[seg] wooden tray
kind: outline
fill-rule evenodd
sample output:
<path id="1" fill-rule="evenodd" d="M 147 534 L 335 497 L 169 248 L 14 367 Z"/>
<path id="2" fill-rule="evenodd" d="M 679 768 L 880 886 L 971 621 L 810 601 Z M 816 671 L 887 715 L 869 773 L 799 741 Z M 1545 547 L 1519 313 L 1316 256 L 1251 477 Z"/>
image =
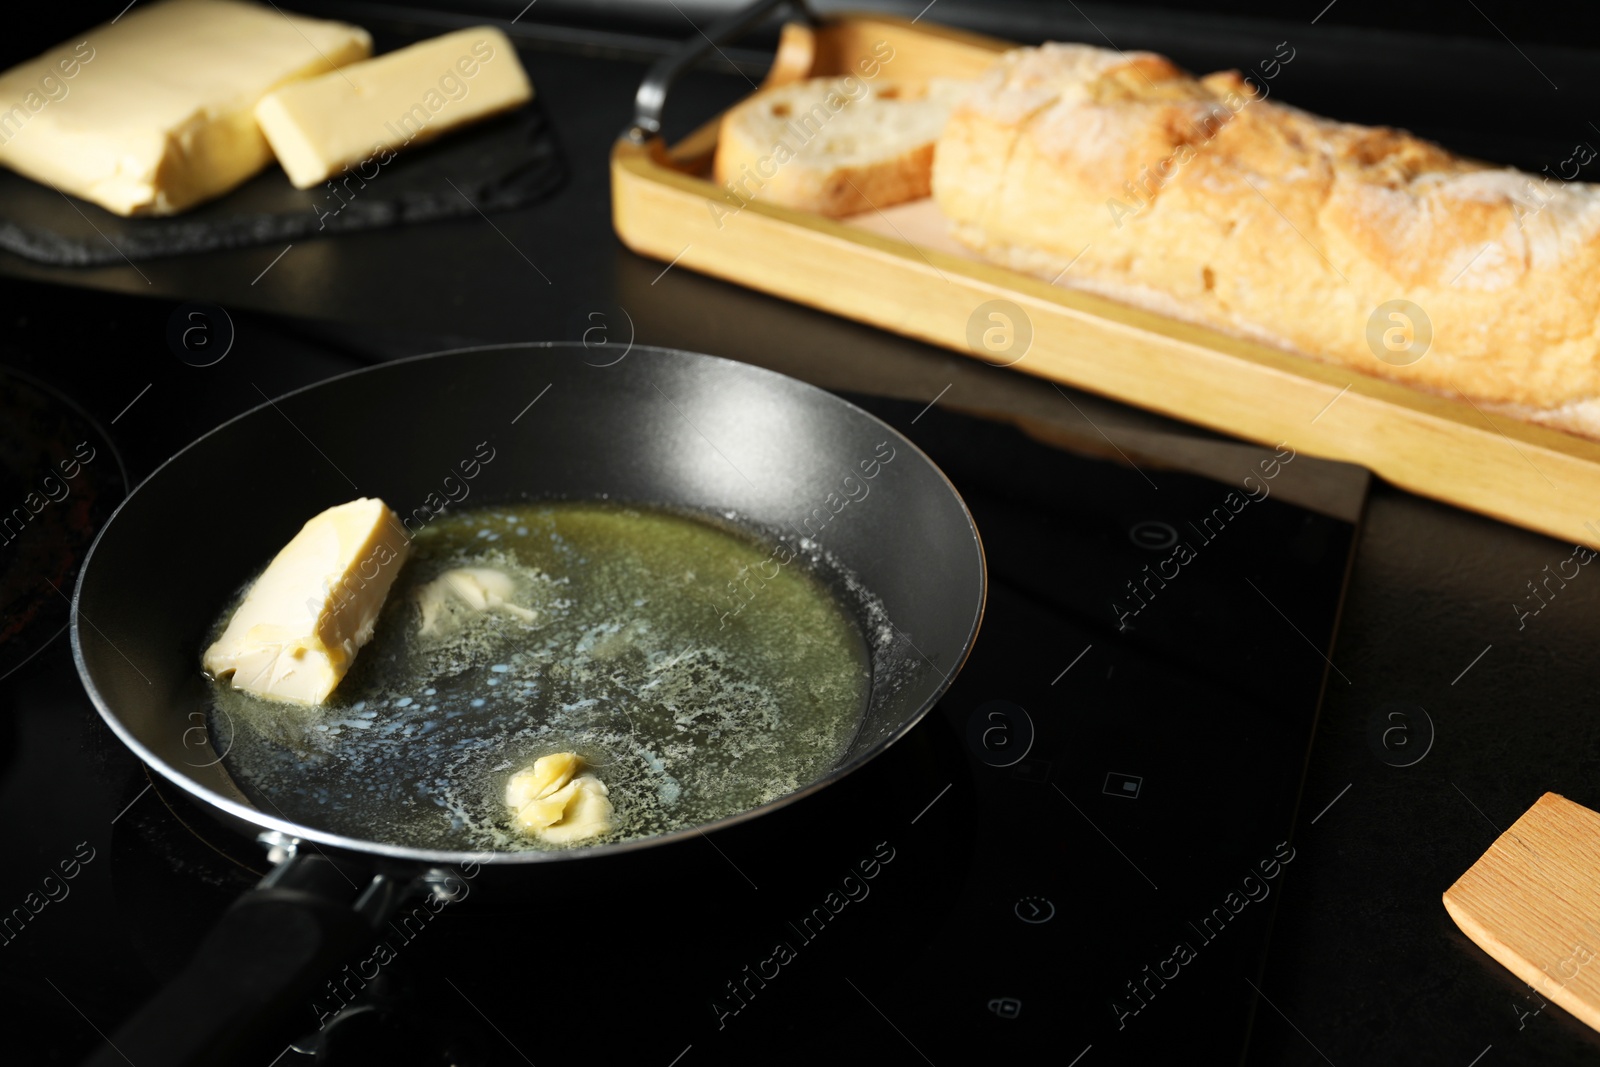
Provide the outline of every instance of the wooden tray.
<path id="1" fill-rule="evenodd" d="M 1032 328 L 1032 343 L 1013 368 L 1270 446 L 1286 442 L 1297 451 L 1361 465 L 1400 487 L 1562 539 L 1600 548 L 1600 443 L 1484 411 L 1468 401 L 1446 398 L 1071 290 L 973 258 L 950 239 L 930 199 L 842 220 L 740 199 L 708 178 L 719 127 L 715 119 L 673 146 L 636 132 L 617 141 L 611 159 L 614 227 L 633 251 L 997 363 L 968 344 L 969 319 L 987 300 L 1009 300 L 1023 310 Z M 766 84 L 852 72 L 886 42 L 895 52 L 884 68 L 896 80 L 977 76 L 1010 44 L 969 34 L 885 17 L 844 16 L 813 26 L 787 25 Z"/>

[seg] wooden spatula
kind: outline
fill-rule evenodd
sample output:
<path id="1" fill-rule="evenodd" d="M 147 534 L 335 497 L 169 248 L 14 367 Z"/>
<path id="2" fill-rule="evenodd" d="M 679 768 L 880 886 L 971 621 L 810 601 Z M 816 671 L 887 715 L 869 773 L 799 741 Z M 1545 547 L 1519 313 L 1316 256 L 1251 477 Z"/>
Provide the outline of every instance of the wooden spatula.
<path id="1" fill-rule="evenodd" d="M 1489 955 L 1550 1000 L 1592 1028 L 1600 1030 L 1600 814 L 1553 793 L 1547 793 L 1502 834 L 1442 897 L 1445 907 L 1458 926 Z"/>

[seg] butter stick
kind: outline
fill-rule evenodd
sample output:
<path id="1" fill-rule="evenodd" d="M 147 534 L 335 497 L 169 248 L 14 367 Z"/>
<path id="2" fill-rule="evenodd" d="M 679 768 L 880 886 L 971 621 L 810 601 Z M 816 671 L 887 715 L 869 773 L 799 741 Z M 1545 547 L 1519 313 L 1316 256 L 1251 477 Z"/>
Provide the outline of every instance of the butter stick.
<path id="1" fill-rule="evenodd" d="M 255 108 L 256 119 L 291 182 L 300 189 L 315 186 L 349 166 L 372 160 L 384 164 L 396 150 L 528 102 L 533 89 L 508 38 L 494 27 L 477 27 L 433 38 L 323 76 L 296 82 L 264 97 Z"/>
<path id="2" fill-rule="evenodd" d="M 371 640 L 379 613 L 410 548 L 397 518 L 381 499 L 362 498 L 324 511 L 310 519 L 258 577 L 219 638 L 204 653 L 202 666 L 216 678 L 231 680 L 232 686 L 266 699 L 309 705 L 322 704 L 345 676 L 360 649 Z"/>

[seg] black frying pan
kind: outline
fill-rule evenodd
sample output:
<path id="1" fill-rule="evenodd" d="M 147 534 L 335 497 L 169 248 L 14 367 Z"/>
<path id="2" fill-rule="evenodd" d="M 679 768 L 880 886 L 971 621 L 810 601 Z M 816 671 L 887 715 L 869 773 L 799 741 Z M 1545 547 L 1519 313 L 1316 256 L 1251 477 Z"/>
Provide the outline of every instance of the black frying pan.
<path id="1" fill-rule="evenodd" d="M 984 559 L 972 518 L 952 485 L 919 449 L 873 416 L 817 388 L 750 365 L 676 351 L 636 347 L 618 361 L 614 351 L 559 344 L 498 346 L 407 360 L 335 378 L 262 405 L 209 433 L 166 462 L 125 501 L 99 536 L 79 576 L 72 633 L 77 669 L 109 727 L 149 766 L 238 829 L 260 834 L 278 866 L 227 913 L 184 973 L 103 1047 L 97 1062 L 228 1063 L 239 1048 L 289 1024 L 288 1006 L 302 1004 L 336 962 L 361 945 L 400 902 L 458 893 L 463 868 L 484 883 L 523 877 L 543 885 L 560 872 L 663 846 L 785 806 L 850 774 L 911 729 L 947 688 L 976 637 L 985 597 Z M 404 517 L 446 495 L 445 479 L 486 441 L 493 452 L 462 506 L 522 499 L 612 499 L 710 512 L 735 511 L 745 522 L 793 541 L 809 535 L 883 603 L 896 635 L 873 648 L 873 680 L 861 728 L 831 771 L 792 794 L 695 830 L 559 852 L 457 852 L 409 848 L 301 825 L 254 804 L 230 777 L 204 728 L 208 692 L 198 661 L 209 628 L 222 606 L 314 513 L 360 495 L 382 497 Z M 895 457 L 866 480 L 861 466 L 888 448 Z"/>

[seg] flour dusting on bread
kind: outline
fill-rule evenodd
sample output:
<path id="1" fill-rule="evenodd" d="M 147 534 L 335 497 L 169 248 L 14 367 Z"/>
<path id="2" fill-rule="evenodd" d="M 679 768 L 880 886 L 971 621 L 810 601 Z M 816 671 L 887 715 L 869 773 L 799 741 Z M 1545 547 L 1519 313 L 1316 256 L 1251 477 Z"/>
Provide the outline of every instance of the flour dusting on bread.
<path id="1" fill-rule="evenodd" d="M 1600 186 L 1555 182 L 1460 157 L 1403 131 L 1336 122 L 1263 98 L 1234 71 L 1193 78 L 1160 56 L 1061 44 L 1010 51 L 955 105 L 934 152 L 932 190 L 957 239 L 990 260 L 1163 314 L 1477 403 L 1539 422 L 1600 437 Z M 1369 341 L 1369 322 L 1383 304 L 1407 299 L 1427 314 L 1433 337 L 1424 357 L 1402 366 L 1379 359 Z"/>

